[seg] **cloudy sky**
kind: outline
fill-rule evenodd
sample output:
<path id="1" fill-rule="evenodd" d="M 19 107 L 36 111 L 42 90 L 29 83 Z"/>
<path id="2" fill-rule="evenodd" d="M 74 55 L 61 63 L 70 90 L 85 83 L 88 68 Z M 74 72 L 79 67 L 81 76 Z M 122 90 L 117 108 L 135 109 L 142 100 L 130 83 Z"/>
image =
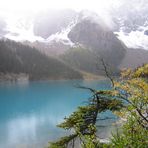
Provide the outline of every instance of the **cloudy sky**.
<path id="1" fill-rule="evenodd" d="M 105 9 L 111 6 L 114 6 L 119 5 L 119 0 L 72 0 L 74 1 L 70 0 L 0 0 L 0 10 L 3 11 L 26 11 L 30 12 L 30 11 L 34 12 L 39 11 L 46 9 L 53 8 L 57 9 L 66 8 L 72 8 L 76 10 L 86 9 L 95 10 L 101 9 Z"/>
<path id="2" fill-rule="evenodd" d="M 4 18 L 7 23 L 7 30 L 10 30 L 14 32 L 24 31 L 23 36 L 25 36 L 26 30 L 19 29 L 16 25 L 19 19 L 19 23 L 20 22 L 20 18 L 24 18 L 25 19 L 21 21 L 21 23 L 26 24 L 27 20 L 27 24 L 31 22 L 36 14 L 37 13 L 48 10 L 49 9 L 63 9 L 68 8 L 80 11 L 80 10 L 85 9 L 86 9 L 97 12 L 103 19 L 106 24 L 108 24 L 109 27 L 113 28 L 114 26 L 111 15 L 118 14 L 115 10 L 120 10 L 123 16 L 124 15 L 125 15 L 124 19 L 126 19 L 126 17 L 132 17 L 134 16 L 138 17 L 143 14 L 147 16 L 148 9 L 148 5 L 147 0 L 0 0 L 0 18 Z M 145 34 L 141 31 L 136 30 L 136 31 L 129 32 L 131 33 L 125 35 L 124 32 L 120 32 L 119 36 L 121 39 L 127 46 L 132 47 L 133 45 L 139 47 L 143 46 L 148 47 L 148 37 L 144 35 Z M 32 37 L 33 35 L 31 30 L 30 28 L 31 36 L 29 33 L 29 37 L 34 38 Z M 148 29 L 147 25 L 143 30 L 143 31 Z M 28 37 L 28 33 L 27 31 L 27 35 Z"/>
<path id="3" fill-rule="evenodd" d="M 31 15 L 37 13 L 41 11 L 45 11 L 48 9 L 61 9 L 70 8 L 78 11 L 84 9 L 92 10 L 99 13 L 108 13 L 108 10 L 112 9 L 114 10 L 122 5 L 129 8 L 131 11 L 131 8 L 142 9 L 147 5 L 148 7 L 147 0 L 0 0 L 0 16 L 6 15 L 4 16 L 6 16 L 10 14 L 19 14 L 23 16 L 28 15 L 28 14 Z M 126 13 L 126 10 L 125 11 Z"/>

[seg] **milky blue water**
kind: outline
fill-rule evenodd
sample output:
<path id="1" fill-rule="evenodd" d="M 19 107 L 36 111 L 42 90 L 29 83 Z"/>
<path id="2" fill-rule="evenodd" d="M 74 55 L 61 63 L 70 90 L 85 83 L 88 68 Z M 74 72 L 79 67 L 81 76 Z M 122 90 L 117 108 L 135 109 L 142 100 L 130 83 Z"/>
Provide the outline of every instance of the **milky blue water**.
<path id="1" fill-rule="evenodd" d="M 108 81 L 90 81 L 74 80 L 69 81 L 59 81 L 37 82 L 10 83 L 0 83 L 0 148 L 39 148 L 43 147 L 47 144 L 49 140 L 53 140 L 65 134 L 65 131 L 61 130 L 55 126 L 62 121 L 65 116 L 67 116 L 75 110 L 77 106 L 84 105 L 87 100 L 91 95 L 91 94 L 88 90 L 84 90 L 74 87 L 79 84 L 80 85 L 86 86 L 98 89 L 107 89 L 110 87 Z M 111 114 L 109 113 L 105 113 L 104 116 Z"/>

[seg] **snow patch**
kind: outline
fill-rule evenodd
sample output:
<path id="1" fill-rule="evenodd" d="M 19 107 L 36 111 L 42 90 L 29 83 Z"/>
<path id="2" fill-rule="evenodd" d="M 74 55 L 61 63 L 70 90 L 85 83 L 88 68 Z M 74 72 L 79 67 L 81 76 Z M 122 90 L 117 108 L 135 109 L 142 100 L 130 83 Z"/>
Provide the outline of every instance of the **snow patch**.
<path id="1" fill-rule="evenodd" d="M 62 43 L 66 45 L 68 45 L 73 46 L 74 44 L 68 37 L 68 35 L 72 28 L 76 25 L 77 21 L 78 20 L 75 20 L 69 24 L 67 28 L 62 29 L 61 31 L 54 34 L 50 36 L 46 39 L 43 38 L 39 36 L 34 35 L 34 22 L 33 24 L 34 19 L 33 16 L 29 16 L 23 17 L 20 15 L 9 14 L 9 17 L 7 14 L 7 17 L 5 19 L 7 25 L 5 31 L 8 33 L 3 37 L 6 38 L 17 41 L 28 41 L 33 42 L 37 41 L 45 43 L 51 43 L 52 45 L 52 41 L 54 41 Z"/>
<path id="2" fill-rule="evenodd" d="M 76 25 L 77 21 L 76 20 L 72 22 L 68 25 L 68 27 L 61 30 L 61 32 L 58 32 L 48 37 L 45 42 L 48 42 L 49 43 L 53 41 L 60 42 L 66 45 L 74 46 L 74 44 L 68 37 L 68 35 L 72 28 Z"/>
<path id="3" fill-rule="evenodd" d="M 144 31 L 147 30 L 148 30 L 148 25 L 147 27 L 141 26 L 135 31 L 131 31 L 130 33 L 125 33 L 122 29 L 118 32 L 113 32 L 119 36 L 117 36 L 118 38 L 119 39 L 124 42 L 127 47 L 132 48 L 141 48 L 147 50 L 148 50 L 148 36 L 146 35 L 144 35 Z"/>
<path id="4" fill-rule="evenodd" d="M 6 17 L 8 18 L 5 18 L 7 25 L 6 29 L 4 30 L 7 32 L 8 32 L 4 37 L 12 40 L 19 41 L 24 41 L 29 40 L 27 41 L 33 42 L 37 40 L 39 41 L 43 41 L 43 38 L 39 36 L 35 36 L 33 30 L 33 18 L 28 16 L 26 18 L 22 18 L 22 16 L 21 15 L 17 15 L 11 14 L 13 15 L 8 14 L 10 15 Z"/>

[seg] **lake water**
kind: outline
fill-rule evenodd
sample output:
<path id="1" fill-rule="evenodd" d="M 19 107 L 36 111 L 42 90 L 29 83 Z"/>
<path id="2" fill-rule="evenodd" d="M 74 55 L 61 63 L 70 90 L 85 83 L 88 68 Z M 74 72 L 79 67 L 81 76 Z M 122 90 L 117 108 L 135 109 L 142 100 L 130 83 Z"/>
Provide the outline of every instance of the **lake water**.
<path id="1" fill-rule="evenodd" d="M 78 107 L 76 106 L 85 105 L 87 100 L 92 94 L 87 90 L 79 89 L 75 87 L 77 84 L 90 87 L 98 89 L 108 89 L 110 86 L 107 81 L 91 81 L 73 80 L 69 81 L 59 81 L 37 82 L 10 83 L 0 83 L 0 148 L 41 148 L 47 145 L 49 140 L 53 140 L 67 133 L 63 130 L 56 127 L 56 125 L 62 121 L 65 116 L 67 116 L 74 111 Z M 99 132 L 100 132 L 103 139 L 106 135 L 108 135 L 108 129 L 101 128 Z M 103 116 L 112 116 L 110 112 L 108 112 L 103 114 Z M 103 126 L 108 123 L 109 122 L 103 121 Z M 107 127 L 110 128 L 110 126 Z"/>

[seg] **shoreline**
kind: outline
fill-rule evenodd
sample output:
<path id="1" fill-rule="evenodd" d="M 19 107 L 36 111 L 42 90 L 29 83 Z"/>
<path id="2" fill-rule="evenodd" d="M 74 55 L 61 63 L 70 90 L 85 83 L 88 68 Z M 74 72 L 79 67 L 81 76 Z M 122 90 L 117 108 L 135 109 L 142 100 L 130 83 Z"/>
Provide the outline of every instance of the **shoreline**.
<path id="1" fill-rule="evenodd" d="M 35 79 L 29 79 L 29 75 L 25 73 L 18 73 L 20 74 L 12 73 L 0 73 L 0 83 L 5 82 L 22 82 L 26 81 L 30 82 L 39 81 L 62 81 L 77 80 L 83 80 L 87 81 L 98 80 L 106 80 L 106 77 L 105 76 L 90 74 L 91 73 L 86 73 L 82 76 L 84 77 L 79 79 L 75 78 L 54 78 L 48 77 L 50 78 Z"/>
<path id="2" fill-rule="evenodd" d="M 29 81 L 29 75 L 25 73 L 17 73 L 19 74 L 15 73 L 0 73 L 0 82 L 18 82 L 25 81 Z"/>

